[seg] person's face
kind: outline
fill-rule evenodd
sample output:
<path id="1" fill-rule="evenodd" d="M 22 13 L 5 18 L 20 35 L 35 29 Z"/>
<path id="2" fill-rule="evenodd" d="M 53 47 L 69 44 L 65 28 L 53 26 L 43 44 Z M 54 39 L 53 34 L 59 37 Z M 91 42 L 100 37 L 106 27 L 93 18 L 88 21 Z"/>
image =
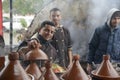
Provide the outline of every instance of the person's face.
<path id="1" fill-rule="evenodd" d="M 120 17 L 115 17 L 111 19 L 111 25 L 113 28 L 117 26 L 119 23 L 120 25 Z"/>
<path id="2" fill-rule="evenodd" d="M 50 14 L 50 18 L 55 24 L 55 25 L 59 24 L 59 23 L 61 19 L 61 12 L 59 11 L 52 11 Z"/>
<path id="3" fill-rule="evenodd" d="M 51 26 L 52 25 L 47 25 L 46 23 L 45 27 L 44 27 L 39 30 L 39 34 L 46 40 L 48 40 L 52 39 L 53 36 L 55 31 L 55 27 Z"/>

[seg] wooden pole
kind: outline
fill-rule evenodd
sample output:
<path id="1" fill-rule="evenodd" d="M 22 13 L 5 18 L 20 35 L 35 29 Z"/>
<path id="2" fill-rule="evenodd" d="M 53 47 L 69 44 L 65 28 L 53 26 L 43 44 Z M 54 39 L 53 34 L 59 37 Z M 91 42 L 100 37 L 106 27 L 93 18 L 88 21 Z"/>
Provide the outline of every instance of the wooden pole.
<path id="1" fill-rule="evenodd" d="M 13 27 L 11 26 L 13 26 L 12 22 L 13 22 L 12 9 L 12 0 L 10 0 L 10 52 L 12 52 L 13 40 Z"/>

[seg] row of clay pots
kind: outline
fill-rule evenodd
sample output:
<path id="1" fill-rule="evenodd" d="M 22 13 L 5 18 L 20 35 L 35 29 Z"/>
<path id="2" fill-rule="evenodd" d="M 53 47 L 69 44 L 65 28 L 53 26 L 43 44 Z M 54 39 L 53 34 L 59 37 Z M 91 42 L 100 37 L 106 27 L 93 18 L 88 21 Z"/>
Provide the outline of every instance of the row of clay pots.
<path id="1" fill-rule="evenodd" d="M 79 63 L 79 57 L 80 59 L 79 55 L 75 56 L 74 55 L 73 61 L 74 59 L 72 66 L 71 64 L 71 68 L 64 74 L 66 75 L 67 73 L 67 76 L 63 76 L 63 79 L 68 80 L 90 80 L 90 79 L 86 74 Z M 29 61 L 34 60 L 39 60 L 43 59 L 44 60 L 48 59 L 45 54 L 45 53 L 40 50 L 39 47 L 37 47 L 31 50 L 31 51 L 27 53 L 25 59 L 27 60 L 31 60 Z M 52 63 L 49 61 L 48 61 L 45 66 L 46 67 L 45 71 L 46 70 L 44 75 L 44 79 L 47 80 L 59 80 L 53 71 L 51 67 L 52 67 Z"/>
<path id="2" fill-rule="evenodd" d="M 0 80 L 34 80 L 32 78 L 34 77 L 30 77 L 33 75 L 29 76 L 27 74 L 22 67 L 19 61 L 19 57 L 18 53 L 14 52 L 13 53 L 8 55 L 9 60 L 10 60 L 7 66 L 3 68 L 1 72 L 0 73 Z"/>
<path id="3" fill-rule="evenodd" d="M 12 53 L 8 55 L 9 61 L 8 65 L 0 72 L 0 80 L 59 80 L 55 74 L 52 70 L 50 61 L 47 62 L 45 67 L 47 68 L 45 69 L 44 70 L 44 74 L 42 73 L 41 72 L 38 66 L 35 61 L 38 60 L 36 61 L 41 60 L 48 60 L 48 58 L 46 54 L 41 50 L 40 51 L 39 47 L 35 47 L 37 48 L 34 48 L 25 55 L 25 60 L 30 61 L 30 63 L 26 69 L 24 70 L 21 65 L 19 61 L 19 54 L 16 52 L 12 52 Z M 3 61 L 2 66 L 4 63 Z M 30 76 L 27 75 L 29 74 Z"/>
<path id="4" fill-rule="evenodd" d="M 11 55 L 10 53 L 8 57 L 10 61 L 9 63 L 1 72 L 0 76 L 0 80 L 32 80 L 30 76 L 27 75 L 27 73 L 28 73 L 34 76 L 35 80 L 43 80 L 40 77 L 42 74 L 39 69 L 39 68 L 35 62 L 33 61 L 31 61 L 31 63 L 26 69 L 26 73 L 24 70 L 21 66 L 19 61 L 19 57 L 18 53 L 14 52 Z M 94 71 L 92 71 L 92 74 L 93 80 L 120 80 L 120 77 L 111 64 L 109 60 L 110 56 L 108 55 L 104 55 L 103 57 L 103 61 L 98 69 Z M 83 70 L 80 64 L 79 63 L 79 57 L 78 55 L 73 57 L 73 63 L 70 68 L 66 71 L 67 72 L 63 74 L 62 77 L 65 80 L 90 80 L 90 79 Z M 52 70 L 51 67 L 51 63 L 52 62 L 48 61 L 45 66 L 46 67 L 44 75 L 44 80 L 59 80 L 55 74 Z M 3 58 L 2 56 L 1 61 L 3 61 L 3 65 L 4 63 L 4 56 Z"/>
<path id="5" fill-rule="evenodd" d="M 37 48 L 30 49 L 32 50 L 28 52 L 25 56 L 25 60 L 27 60 L 31 62 L 26 69 L 26 70 L 23 69 L 19 61 L 19 54 L 16 52 L 12 52 L 12 53 L 8 55 L 8 57 L 10 61 L 7 66 L 3 69 L 1 68 L 2 70 L 0 74 L 0 80 L 32 80 L 34 77 L 34 80 L 58 80 L 60 79 L 56 76 L 51 67 L 53 66 L 51 66 L 52 64 L 50 60 L 49 61 L 47 56 L 41 49 L 40 51 L 39 47 L 35 47 Z M 111 64 L 109 60 L 110 58 L 110 56 L 106 55 L 103 56 L 103 61 L 98 69 L 94 71 L 92 71 L 92 79 L 89 77 L 87 75 L 82 68 L 79 62 L 80 57 L 81 56 L 77 55 L 73 57 L 73 62 L 68 70 L 63 74 L 61 78 L 65 80 L 120 80 L 120 77 Z M 43 72 L 41 72 L 38 66 L 35 61 L 37 60 L 47 60 L 47 63 L 45 64 L 45 68 Z M 29 74 L 30 76 L 26 75 Z M 5 65 L 3 64 L 2 64 L 3 66 Z"/>
<path id="6" fill-rule="evenodd" d="M 19 56 L 17 52 L 14 52 L 10 54 L 9 53 L 8 57 L 10 61 L 8 65 L 2 70 L 0 76 L 0 80 L 32 80 L 31 77 L 26 74 L 28 73 L 34 76 L 34 80 L 43 80 L 41 79 L 46 80 L 58 80 L 60 79 L 56 76 L 51 67 L 52 67 L 52 65 L 51 61 L 48 61 L 45 65 L 45 73 L 43 75 L 43 78 L 40 78 L 40 76 L 42 76 L 41 72 L 40 72 L 39 68 L 35 62 L 33 61 L 32 60 L 30 64 L 26 69 L 26 73 L 25 71 L 22 67 L 19 61 Z M 66 72 L 65 75 L 64 75 L 63 74 L 63 79 L 68 80 L 90 80 L 83 70 L 79 63 L 79 57 L 77 56 L 75 56 L 74 59 L 73 65 L 72 63 L 70 70 L 69 68 L 68 72 Z M 67 73 L 67 76 L 65 76 L 66 75 Z"/>
<path id="7" fill-rule="evenodd" d="M 97 70 L 93 71 L 92 72 L 92 78 L 93 76 L 92 80 L 93 79 L 98 80 L 120 80 L 120 76 L 119 75 L 115 70 L 109 60 L 110 58 L 110 56 L 108 55 L 104 55 L 103 58 L 103 60 L 100 66 Z M 91 80 L 86 74 L 82 68 L 79 62 L 80 57 L 78 56 L 80 55 L 77 55 L 73 57 L 73 63 L 69 69 L 67 70 L 65 74 L 63 74 L 62 78 L 65 80 Z M 25 59 L 30 60 L 35 60 L 40 59 L 38 60 L 43 59 L 48 59 L 45 54 L 46 53 L 44 53 L 40 51 L 39 50 L 39 45 L 38 47 L 27 54 L 27 58 Z M 46 66 L 46 71 L 51 71 L 51 65 L 50 64 Z M 47 78 L 44 80 L 55 80 L 53 79 L 48 79 L 51 77 L 47 77 L 52 74 L 52 71 L 50 75 L 50 73 L 46 74 L 48 75 L 44 78 Z M 35 52 L 37 56 L 37 57 L 36 59 Z M 41 53 L 42 55 L 39 54 L 38 56 L 38 53 Z M 42 58 L 39 57 L 42 56 Z M 54 79 L 57 80 L 57 78 Z"/>
<path id="8" fill-rule="evenodd" d="M 65 79 L 63 75 L 63 79 L 68 80 L 90 80 L 90 78 L 88 78 L 88 77 L 84 71 L 79 63 L 79 56 L 77 56 L 79 55 L 75 56 L 73 60 L 74 60 L 72 65 L 71 66 L 70 70 L 69 68 L 68 71 L 64 74 L 68 74 L 69 72 L 69 76 L 67 77 L 66 75 Z M 45 55 L 46 54 L 39 49 L 39 46 L 38 44 L 36 48 L 34 48 L 26 54 L 25 59 L 30 61 L 37 60 L 46 60 L 49 58 Z M 46 67 L 44 75 L 44 79 L 47 80 L 59 80 L 53 71 L 51 67 L 53 67 L 50 65 L 52 65 L 50 61 L 48 61 L 45 66 Z M 29 69 L 27 67 L 27 72 L 33 75 L 34 75 L 35 78 L 35 74 L 33 74 L 33 69 L 35 69 L 34 70 L 35 72 L 39 71 L 37 67 L 36 68 L 36 71 L 34 66 L 37 66 L 34 62 L 30 64 Z M 38 79 L 38 77 L 42 74 L 38 73 L 36 75 L 36 79 Z M 34 68 L 32 69 L 31 69 L 33 66 Z M 40 75 L 37 75 L 38 74 Z M 69 79 L 66 79 L 67 78 Z"/>
<path id="9" fill-rule="evenodd" d="M 31 80 L 31 76 L 30 78 L 27 74 L 28 73 L 34 76 L 35 80 L 42 80 L 44 77 L 44 80 L 59 80 L 53 71 L 51 67 L 52 64 L 49 60 L 46 64 L 45 67 L 46 67 L 44 75 L 43 73 L 43 78 L 41 78 L 42 75 L 39 69 L 39 68 L 34 61 L 34 60 L 38 59 L 36 60 L 40 60 L 41 58 L 40 59 L 41 56 L 38 57 L 38 54 L 42 54 L 40 53 L 45 54 L 39 49 L 34 49 L 29 52 L 27 53 L 30 55 L 36 54 L 37 56 L 35 57 L 27 56 L 27 60 L 30 60 L 31 61 L 30 65 L 26 68 L 26 73 L 25 71 L 20 64 L 19 60 L 19 56 L 17 52 L 12 52 L 14 53 L 9 54 L 9 56 L 8 56 L 10 61 L 8 65 L 1 71 L 0 80 Z M 68 80 L 90 80 L 83 70 L 80 64 L 79 63 L 79 56 L 75 56 L 74 58 L 73 65 L 72 63 L 71 68 L 64 74 L 67 74 L 67 76 L 64 76 L 63 74 L 63 79 Z M 42 59 L 47 59 L 48 58 L 43 58 L 42 56 Z"/>
<path id="10" fill-rule="evenodd" d="M 49 60 L 48 62 L 47 62 L 45 66 L 46 70 L 45 68 L 45 72 L 42 77 L 42 73 L 41 73 L 39 68 L 35 62 L 33 61 L 31 61 L 30 65 L 25 69 L 27 70 L 24 70 L 20 63 L 19 58 L 19 56 L 17 52 L 12 52 L 12 53 L 8 55 L 9 61 L 8 65 L 2 69 L 2 71 L 0 73 L 0 80 L 59 80 L 55 74 L 52 70 L 51 65 L 52 65 Z"/>
<path id="11" fill-rule="evenodd" d="M 73 63 L 69 69 L 66 73 L 62 75 L 62 78 L 65 80 L 120 80 L 120 77 L 116 70 L 115 70 L 109 60 L 110 58 L 110 56 L 108 55 L 104 55 L 103 57 L 103 61 L 102 62 L 98 68 L 96 70 L 92 71 L 92 79 L 89 78 L 83 70 L 80 64 L 79 63 L 79 56 L 74 56 L 73 59 L 74 59 Z"/>

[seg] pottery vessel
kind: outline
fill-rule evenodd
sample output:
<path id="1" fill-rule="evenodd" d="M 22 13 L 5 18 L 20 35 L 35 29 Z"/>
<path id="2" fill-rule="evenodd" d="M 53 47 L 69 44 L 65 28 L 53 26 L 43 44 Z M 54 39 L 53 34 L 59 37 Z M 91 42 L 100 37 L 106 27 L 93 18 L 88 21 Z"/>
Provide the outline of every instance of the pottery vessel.
<path id="1" fill-rule="evenodd" d="M 25 59 L 26 60 L 48 60 L 48 56 L 39 48 L 39 44 L 38 43 L 37 47 L 33 48 L 29 48 L 31 49 L 27 54 L 26 52 Z"/>
<path id="2" fill-rule="evenodd" d="M 35 78 L 35 80 L 38 80 L 40 77 L 42 73 L 41 72 L 39 68 L 36 63 L 31 61 L 31 62 L 28 66 L 25 71 L 30 74 L 34 76 Z"/>
<path id="3" fill-rule="evenodd" d="M 93 80 L 120 80 L 120 77 L 116 70 L 115 70 L 109 60 L 110 58 L 110 56 L 108 55 L 103 55 L 103 60 L 101 64 L 100 65 L 97 70 L 92 71 Z"/>
<path id="4" fill-rule="evenodd" d="M 28 75 L 22 67 L 19 61 L 19 56 L 17 52 L 13 52 L 9 54 L 8 57 L 10 61 L 6 67 L 2 70 L 0 76 L 0 80 L 34 80 L 31 74 L 29 77 Z"/>
<path id="5" fill-rule="evenodd" d="M 52 69 L 52 65 L 51 61 L 47 61 L 47 63 L 45 65 L 46 71 L 44 75 L 44 80 L 59 80 L 59 79 L 55 74 Z"/>
<path id="6" fill-rule="evenodd" d="M 79 62 L 80 58 L 80 56 L 79 55 L 75 55 L 73 58 L 73 63 L 70 67 L 65 74 L 62 75 L 62 78 L 65 80 L 91 80 L 91 77 L 90 79 L 84 71 Z"/>

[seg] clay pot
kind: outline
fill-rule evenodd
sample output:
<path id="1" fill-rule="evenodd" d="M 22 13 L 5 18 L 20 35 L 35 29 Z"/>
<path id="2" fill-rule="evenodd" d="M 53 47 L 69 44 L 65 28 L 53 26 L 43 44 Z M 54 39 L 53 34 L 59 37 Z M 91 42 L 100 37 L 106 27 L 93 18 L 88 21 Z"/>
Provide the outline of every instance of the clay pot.
<path id="1" fill-rule="evenodd" d="M 103 55 L 103 60 L 98 69 L 93 71 L 92 72 L 93 80 L 120 80 L 120 77 L 116 70 L 115 70 L 109 60 L 110 58 L 110 56 L 108 55 Z"/>
<path id="2" fill-rule="evenodd" d="M 62 75 L 62 78 L 65 80 L 91 80 L 84 71 L 81 66 L 79 62 L 80 56 L 79 55 L 75 55 L 73 58 L 74 62 L 73 60 L 73 63 L 66 73 Z"/>
<path id="3" fill-rule="evenodd" d="M 44 80 L 59 80 L 53 71 L 51 67 L 52 67 L 52 65 L 51 61 L 47 61 L 47 63 L 45 65 L 46 71 L 44 75 Z"/>
<path id="4" fill-rule="evenodd" d="M 32 80 L 31 77 L 28 76 L 20 64 L 19 59 L 18 61 L 19 57 L 19 56 L 17 52 L 12 52 L 12 53 L 8 55 L 8 57 L 10 61 L 6 67 L 5 67 L 3 71 L 1 71 L 0 78 L 0 80 Z"/>
<path id="5" fill-rule="evenodd" d="M 5 56 L 0 56 L 0 71 L 4 68 L 5 64 Z"/>
<path id="6" fill-rule="evenodd" d="M 48 60 L 48 56 L 40 49 L 39 50 L 39 44 L 37 44 L 38 46 L 36 48 L 32 48 L 31 51 L 28 52 L 25 56 L 25 60 Z"/>
<path id="7" fill-rule="evenodd" d="M 35 62 L 31 61 L 30 66 L 29 64 L 25 71 L 30 74 L 34 76 L 35 78 L 35 80 L 38 80 L 41 75 L 41 72 L 39 68 Z"/>

